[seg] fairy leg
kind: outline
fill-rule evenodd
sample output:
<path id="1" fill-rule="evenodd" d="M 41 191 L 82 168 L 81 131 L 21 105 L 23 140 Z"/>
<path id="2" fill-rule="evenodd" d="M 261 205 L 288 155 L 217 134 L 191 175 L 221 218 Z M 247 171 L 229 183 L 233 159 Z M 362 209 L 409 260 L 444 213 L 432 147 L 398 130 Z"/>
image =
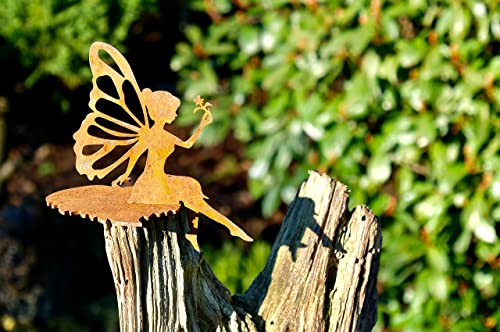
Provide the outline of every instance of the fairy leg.
<path id="1" fill-rule="evenodd" d="M 229 230 L 231 235 L 239 237 L 243 240 L 248 242 L 252 242 L 254 240 L 249 236 L 240 228 L 230 220 L 226 217 L 213 208 L 203 200 L 202 201 L 196 202 L 185 202 L 186 206 L 187 207 L 192 210 L 203 214 L 213 220 L 225 226 Z M 193 205 L 192 203 L 197 203 Z"/>
<path id="2" fill-rule="evenodd" d="M 223 225 L 229 229 L 231 235 L 240 237 L 242 239 L 249 242 L 254 240 L 249 236 L 246 233 L 230 220 L 213 208 L 204 200 L 205 196 L 202 192 L 201 185 L 193 178 L 182 176 L 167 175 L 169 188 L 184 188 L 184 191 L 176 192 L 179 201 L 183 202 L 186 207 L 192 211 L 202 213 L 213 220 Z"/>

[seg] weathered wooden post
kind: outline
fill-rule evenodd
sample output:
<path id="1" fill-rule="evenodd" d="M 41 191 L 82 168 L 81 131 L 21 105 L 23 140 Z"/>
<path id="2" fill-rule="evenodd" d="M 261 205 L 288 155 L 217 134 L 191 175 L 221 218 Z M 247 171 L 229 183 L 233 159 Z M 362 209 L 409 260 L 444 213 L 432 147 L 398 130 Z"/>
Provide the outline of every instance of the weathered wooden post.
<path id="1" fill-rule="evenodd" d="M 189 229 L 184 211 L 175 215 L 145 223 L 142 228 L 105 225 L 106 249 L 116 288 L 120 312 L 120 322 L 122 331 L 325 331 L 371 331 L 377 316 L 377 301 L 376 284 L 381 244 L 380 224 L 375 216 L 364 206 L 359 206 L 350 213 L 347 208 L 348 190 L 344 185 L 316 172 L 312 172 L 290 207 L 264 269 L 245 293 L 233 297 L 214 275 L 200 252 L 196 252 L 184 236 Z"/>
<path id="2" fill-rule="evenodd" d="M 209 206 L 205 201 L 198 182 L 191 178 L 168 175 L 163 172 L 164 161 L 177 145 L 191 147 L 203 126 L 211 122 L 210 105 L 197 97 L 195 110 L 205 111 L 199 129 L 185 142 L 163 130 L 165 122 L 173 121 L 179 101 L 167 92 L 139 89 L 127 62 L 117 50 L 104 43 L 96 43 L 91 47 L 90 62 L 94 77 L 90 105 L 92 110 L 74 136 L 76 141 L 77 170 L 90 178 L 105 176 L 127 160 L 127 170 L 110 186 L 90 186 L 67 189 L 47 196 L 47 204 L 63 213 L 77 214 L 103 223 L 107 254 L 117 293 L 121 331 L 370 331 L 374 325 L 377 315 L 376 283 L 381 245 L 380 222 L 366 206 L 358 206 L 352 211 L 348 211 L 348 187 L 314 171 L 303 184 L 289 209 L 265 267 L 244 294 L 233 296 L 218 280 L 204 259 L 196 241 L 197 217 L 193 213 L 202 213 L 227 227 L 231 233 L 247 241 L 252 239 L 241 229 Z M 145 169 L 132 187 L 122 187 L 138 159 L 146 150 L 148 154 Z M 131 123 L 102 111 L 98 103 L 102 99 L 118 104 L 135 123 Z M 140 119 L 130 111 L 125 100 L 124 89 L 129 84 L 137 95 L 144 116 Z M 115 161 L 96 167 L 102 158 L 112 156 L 117 147 L 127 147 Z M 99 51 L 107 52 L 118 66 L 118 72 L 100 58 Z M 106 75 L 117 91 L 104 91 L 99 80 Z"/>

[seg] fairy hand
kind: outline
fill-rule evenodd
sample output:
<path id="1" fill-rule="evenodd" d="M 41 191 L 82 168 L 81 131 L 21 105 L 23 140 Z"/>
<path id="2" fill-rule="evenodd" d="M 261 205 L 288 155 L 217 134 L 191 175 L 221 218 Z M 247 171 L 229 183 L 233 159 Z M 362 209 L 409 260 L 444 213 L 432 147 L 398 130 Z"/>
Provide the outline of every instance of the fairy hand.
<path id="1" fill-rule="evenodd" d="M 203 115 L 201 120 L 200 127 L 202 127 L 202 128 L 212 123 L 213 119 L 211 111 L 207 109 L 203 110 L 205 111 L 204 115 Z"/>
<path id="2" fill-rule="evenodd" d="M 203 110 L 204 111 L 204 115 L 203 115 L 201 120 L 200 127 L 202 128 L 206 126 L 211 123 L 212 123 L 213 119 L 211 112 L 209 108 L 213 105 L 209 103 L 210 102 L 205 103 L 203 98 L 199 96 L 197 96 L 194 100 L 197 106 L 194 110 L 193 112 L 195 113 L 199 110 Z"/>

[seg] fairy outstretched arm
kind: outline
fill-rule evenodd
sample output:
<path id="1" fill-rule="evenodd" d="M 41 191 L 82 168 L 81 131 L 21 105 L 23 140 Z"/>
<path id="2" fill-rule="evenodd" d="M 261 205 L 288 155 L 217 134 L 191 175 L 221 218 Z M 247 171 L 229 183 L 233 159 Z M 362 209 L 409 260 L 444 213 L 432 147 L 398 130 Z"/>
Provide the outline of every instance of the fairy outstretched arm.
<path id="1" fill-rule="evenodd" d="M 193 111 L 194 114 L 199 110 L 203 110 L 204 113 L 201 119 L 199 127 L 195 131 L 192 136 L 185 141 L 182 141 L 176 144 L 185 148 L 191 148 L 199 136 L 203 128 L 210 124 L 213 120 L 211 112 L 209 107 L 213 106 L 209 103 L 204 103 L 204 101 L 199 95 L 195 99 L 196 107 Z"/>

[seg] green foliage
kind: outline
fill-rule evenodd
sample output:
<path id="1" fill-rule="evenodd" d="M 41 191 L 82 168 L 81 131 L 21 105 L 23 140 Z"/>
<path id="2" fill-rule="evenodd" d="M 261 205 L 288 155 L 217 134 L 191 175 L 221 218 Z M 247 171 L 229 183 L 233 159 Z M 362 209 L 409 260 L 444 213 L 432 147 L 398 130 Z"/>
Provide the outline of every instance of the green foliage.
<path id="1" fill-rule="evenodd" d="M 103 40 L 123 49 L 122 42 L 126 39 L 131 25 L 143 12 L 153 8 L 154 0 L 99 1 L 95 0 L 76 1 L 72 0 L 5 0 L 0 7 L 0 38 L 5 41 L 4 52 L 14 50 L 18 54 L 20 63 L 25 67 L 30 74 L 26 79 L 26 87 L 30 88 L 36 81 L 45 76 L 55 76 L 62 80 L 65 85 L 70 88 L 75 88 L 90 79 L 90 73 L 88 69 L 88 48 L 93 41 Z"/>
<path id="2" fill-rule="evenodd" d="M 250 285 L 257 275 L 263 268 L 272 248 L 267 242 L 261 241 L 254 242 L 246 251 L 232 242 L 226 242 L 219 248 L 215 248 L 211 247 L 205 248 L 203 253 L 215 274 L 218 278 L 233 294 L 238 293 L 243 293 Z"/>
<path id="3" fill-rule="evenodd" d="M 192 8 L 208 11 L 212 20 L 206 32 L 193 24 L 185 28 L 186 42 L 179 44 L 171 66 L 181 77 L 179 87 L 187 101 L 199 94 L 214 102 L 214 125 L 206 128 L 201 139 L 208 145 L 224 139 L 231 132 L 247 146 L 246 155 L 254 163 L 249 172 L 249 187 L 255 198 L 262 198 L 263 212 L 269 216 L 281 201 L 289 202 L 309 168 L 327 172 L 351 187 L 353 204 L 366 203 L 383 218 L 384 242 L 380 275 L 380 323 L 392 329 L 417 330 L 427 329 L 476 330 L 499 327 L 500 315 L 497 302 L 500 279 L 498 264 L 500 245 L 496 231 L 500 217 L 500 55 L 500 5 L 495 1 L 331 1 L 327 2 L 241 1 L 218 0 L 211 2 L 195 1 Z M 181 120 L 188 124 L 192 119 L 187 115 Z M 204 9 L 203 3 L 213 6 Z"/>

